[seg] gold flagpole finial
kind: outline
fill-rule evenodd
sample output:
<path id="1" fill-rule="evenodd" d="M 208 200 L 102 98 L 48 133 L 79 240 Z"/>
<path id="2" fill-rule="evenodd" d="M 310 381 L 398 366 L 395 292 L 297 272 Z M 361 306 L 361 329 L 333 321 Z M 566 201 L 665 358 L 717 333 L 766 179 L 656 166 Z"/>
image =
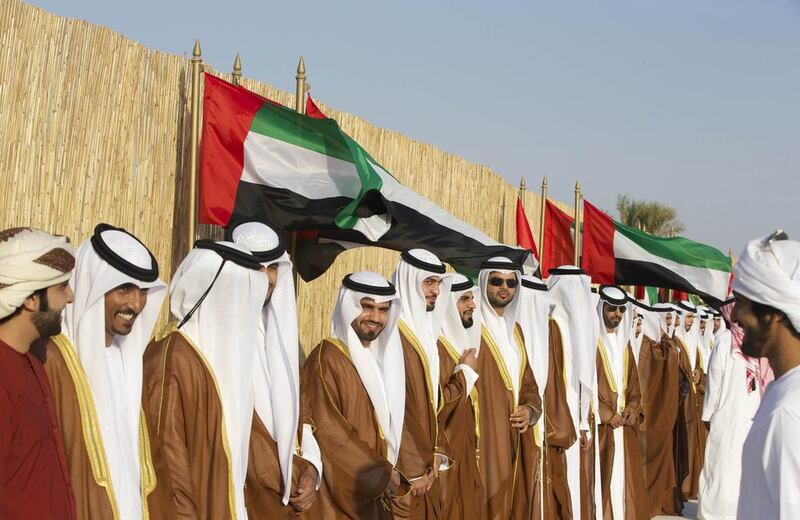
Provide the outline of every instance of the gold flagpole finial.
<path id="1" fill-rule="evenodd" d="M 519 186 L 519 195 L 520 199 L 522 199 L 524 204 L 524 197 L 526 189 L 526 181 L 524 177 L 522 177 Z"/>
<path id="2" fill-rule="evenodd" d="M 241 63 L 240 54 L 237 52 L 234 63 L 232 73 L 232 83 L 237 86 L 240 85 L 242 74 L 242 67 Z"/>
<path id="3" fill-rule="evenodd" d="M 307 91 L 306 84 L 306 70 L 302 53 L 297 67 L 296 84 L 296 100 L 295 107 L 296 111 L 302 114 L 305 114 L 305 96 Z"/>

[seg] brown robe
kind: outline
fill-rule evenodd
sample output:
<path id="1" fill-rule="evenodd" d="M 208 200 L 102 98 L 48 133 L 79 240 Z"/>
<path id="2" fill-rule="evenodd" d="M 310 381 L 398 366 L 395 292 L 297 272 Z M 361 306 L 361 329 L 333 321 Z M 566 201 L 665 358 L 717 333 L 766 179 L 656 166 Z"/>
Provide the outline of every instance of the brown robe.
<path id="1" fill-rule="evenodd" d="M 89 384 L 75 349 L 66 337 L 62 334 L 39 342 L 34 350 L 43 362 L 53 394 L 56 414 L 75 499 L 78 519 L 109 519 L 118 520 L 119 516 L 113 490 L 94 403 Z M 152 447 L 146 422 L 141 415 L 139 447 L 143 518 L 158 519 L 170 519 L 175 517 L 170 502 L 170 488 L 168 483 L 157 482 L 157 470 L 163 470 L 165 462 L 158 447 Z"/>
<path id="2" fill-rule="evenodd" d="M 573 516 L 570 491 L 567 476 L 566 450 L 577 441 L 577 435 L 567 402 L 563 342 L 560 328 L 555 320 L 549 319 L 549 357 L 548 378 L 545 390 L 545 427 L 546 433 L 544 517 L 549 520 L 571 520 Z"/>
<path id="3" fill-rule="evenodd" d="M 163 480 L 170 482 L 172 489 L 172 501 L 175 512 L 173 518 L 205 520 L 225 520 L 235 516 L 235 503 L 222 406 L 213 375 L 203 358 L 180 332 L 174 331 L 158 341 L 151 342 L 144 354 L 144 405 L 152 444 L 160 446 L 167 461 L 167 473 L 158 475 L 159 483 Z"/>
<path id="4" fill-rule="evenodd" d="M 480 412 L 477 388 L 473 388 L 470 394 L 466 394 L 466 380 L 462 371 L 454 372 L 460 356 L 453 346 L 445 338 L 440 338 L 438 345 L 440 364 L 440 378 L 442 403 L 439 413 L 439 428 L 447 437 L 451 455 L 455 462 L 448 470 L 440 473 L 439 478 L 442 491 L 443 518 L 457 520 L 479 520 L 484 517 L 481 513 L 483 489 L 480 477 L 480 455 L 478 441 L 480 435 L 476 418 L 480 418 Z"/>
<path id="5" fill-rule="evenodd" d="M 426 474 L 429 468 L 433 468 L 435 454 L 442 454 L 452 461 L 444 434 L 439 432 L 437 412 L 434 406 L 434 392 L 439 392 L 439 381 L 431 382 L 428 360 L 423 347 L 414 333 L 401 319 L 398 323 L 404 358 L 406 387 L 405 402 L 405 415 L 401 443 L 396 468 L 409 482 Z M 442 497 L 440 484 L 437 479 L 430 490 L 422 496 L 414 496 L 410 493 L 394 496 L 392 500 L 392 511 L 395 518 L 444 519 L 442 512 Z"/>
<path id="6" fill-rule="evenodd" d="M 321 520 L 358 519 L 392 519 L 390 505 L 383 495 L 390 482 L 393 466 L 387 459 L 387 446 L 368 394 L 355 367 L 350 359 L 347 347 L 337 340 L 330 338 L 323 341 L 311 352 L 304 365 L 301 380 L 301 400 L 308 405 L 306 422 L 315 426 L 315 436 L 320 448 L 323 466 L 323 480 L 314 505 L 308 517 Z M 396 492 L 400 494 L 410 491 L 406 485 Z"/>
<path id="7" fill-rule="evenodd" d="M 247 473 L 245 485 L 245 498 L 249 518 L 258 519 L 264 518 L 275 519 L 290 519 L 305 518 L 308 513 L 297 514 L 291 505 L 284 505 L 282 500 L 285 489 L 281 470 L 277 443 L 272 437 L 258 415 L 254 413 L 252 422 Z M 294 455 L 293 461 L 291 490 L 297 489 L 299 479 L 311 464 L 300 456 Z"/>
<path id="8" fill-rule="evenodd" d="M 705 375 L 701 374 L 700 380 L 697 384 L 693 383 L 691 366 L 686 347 L 679 338 L 675 339 L 680 348 L 679 367 L 690 383 L 690 391 L 683 403 L 683 416 L 686 427 L 686 457 L 685 461 L 687 474 L 680 485 L 684 501 L 697 498 L 700 474 L 703 466 L 707 430 L 702 420 L 702 409 L 705 393 Z M 696 367 L 702 369 L 698 348 L 698 357 Z"/>
<path id="9" fill-rule="evenodd" d="M 643 418 L 641 390 L 636 363 L 629 344 L 625 345 L 623 359 L 623 389 L 619 388 L 613 377 L 609 355 L 601 338 L 598 342 L 597 365 L 598 393 L 598 441 L 603 519 L 608 520 L 646 520 L 650 518 L 650 507 L 646 490 L 639 438 L 639 425 Z M 630 410 L 634 413 L 637 419 L 633 426 L 623 425 L 624 451 L 624 509 L 624 519 L 619 516 L 620 511 L 612 512 L 610 483 L 612 478 L 615 450 L 622 448 L 615 445 L 614 430 L 608 423 L 617 415 L 617 403 L 620 390 L 623 397 L 623 411 Z"/>
<path id="10" fill-rule="evenodd" d="M 509 419 L 519 406 L 529 406 L 536 416 L 541 413 L 542 404 L 537 385 L 527 358 L 521 330 L 517 324 L 515 328 L 515 338 L 521 357 L 521 373 L 512 375 L 508 373 L 504 360 L 488 330 L 483 329 L 478 372 L 480 376 L 476 384 L 478 390 L 480 414 L 479 425 L 481 434 L 479 442 L 481 457 L 480 471 L 484 488 L 484 501 L 487 518 L 494 520 L 525 519 L 538 518 L 540 513 L 539 471 L 541 451 L 534 424 L 522 435 L 512 426 Z M 518 400 L 513 396 L 511 377 L 517 377 L 520 382 Z"/>
<path id="11" fill-rule="evenodd" d="M 682 508 L 675 502 L 676 484 L 676 476 L 673 458 L 673 433 L 678 415 L 679 399 L 678 351 L 671 341 L 657 342 L 644 335 L 639 354 L 638 371 L 642 393 L 644 416 L 639 428 L 640 443 L 643 461 L 646 487 L 651 509 L 650 516 L 663 515 L 679 515 Z"/>

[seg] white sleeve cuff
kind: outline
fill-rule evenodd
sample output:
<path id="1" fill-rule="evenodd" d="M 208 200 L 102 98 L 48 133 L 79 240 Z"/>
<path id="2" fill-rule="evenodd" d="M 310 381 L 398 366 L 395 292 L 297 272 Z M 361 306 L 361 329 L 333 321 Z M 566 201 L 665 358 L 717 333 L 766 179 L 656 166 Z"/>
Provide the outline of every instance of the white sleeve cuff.
<path id="1" fill-rule="evenodd" d="M 312 426 L 308 424 L 303 424 L 303 431 L 301 451 L 301 457 L 311 463 L 316 468 L 318 475 L 316 484 L 316 488 L 318 491 L 322 481 L 322 474 L 323 468 L 319 446 L 313 434 Z"/>
<path id="2" fill-rule="evenodd" d="M 461 363 L 456 366 L 454 370 L 454 374 L 457 371 L 462 371 L 466 382 L 466 386 L 465 391 L 468 396 L 470 394 L 479 376 L 476 371 L 466 364 Z"/>

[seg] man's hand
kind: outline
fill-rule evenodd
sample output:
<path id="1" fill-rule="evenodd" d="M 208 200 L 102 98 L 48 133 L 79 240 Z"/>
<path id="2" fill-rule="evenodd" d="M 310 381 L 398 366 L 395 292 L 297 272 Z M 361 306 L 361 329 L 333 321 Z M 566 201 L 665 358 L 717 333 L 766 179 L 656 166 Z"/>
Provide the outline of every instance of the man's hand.
<path id="1" fill-rule="evenodd" d="M 533 413 L 530 407 L 526 406 L 519 406 L 516 412 L 510 416 L 510 420 L 512 427 L 517 428 L 520 434 L 525 432 L 529 428 L 533 418 Z"/>
<path id="2" fill-rule="evenodd" d="M 634 426 L 638 419 L 638 415 L 631 409 L 627 408 L 622 411 L 623 424 L 626 426 Z"/>
<path id="3" fill-rule="evenodd" d="M 701 376 L 701 372 L 699 368 L 695 368 L 692 374 L 692 381 L 693 381 L 695 385 L 699 384 Z"/>
<path id="4" fill-rule="evenodd" d="M 432 488 L 434 481 L 434 476 L 432 468 L 428 468 L 427 472 L 421 477 L 415 480 L 411 484 L 411 494 L 416 497 L 421 496 L 428 492 Z"/>
<path id="5" fill-rule="evenodd" d="M 588 450 L 591 446 L 590 439 L 589 441 L 588 435 L 588 431 L 586 430 L 581 430 L 580 433 L 580 448 L 583 450 Z"/>
<path id="6" fill-rule="evenodd" d="M 615 416 L 607 423 L 614 429 L 619 428 L 625 424 L 623 417 L 618 414 L 613 415 Z"/>
<path id="7" fill-rule="evenodd" d="M 390 497 L 393 496 L 396 491 L 401 485 L 401 479 L 398 470 L 392 468 L 391 477 L 389 483 L 384 493 Z"/>
<path id="8" fill-rule="evenodd" d="M 312 505 L 316 495 L 316 484 L 318 476 L 317 470 L 312 464 L 308 464 L 307 468 L 298 480 L 298 484 L 293 494 L 289 500 L 290 504 L 297 513 L 301 513 L 307 511 Z"/>
<path id="9" fill-rule="evenodd" d="M 477 372 L 478 362 L 476 355 L 477 349 L 473 348 L 466 348 L 463 352 L 459 360 L 459 364 L 465 364 Z"/>

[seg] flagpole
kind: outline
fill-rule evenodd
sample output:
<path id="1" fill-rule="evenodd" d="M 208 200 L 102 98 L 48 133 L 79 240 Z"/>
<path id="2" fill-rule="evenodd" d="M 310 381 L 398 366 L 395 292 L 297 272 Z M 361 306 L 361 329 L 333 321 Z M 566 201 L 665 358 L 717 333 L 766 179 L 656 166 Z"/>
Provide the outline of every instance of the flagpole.
<path id="1" fill-rule="evenodd" d="M 548 185 L 547 176 L 544 176 L 541 186 L 540 207 L 540 217 L 539 222 L 540 226 L 539 231 L 539 256 L 540 266 L 544 264 L 544 254 L 545 250 L 544 243 L 545 221 L 545 210 L 547 197 Z M 546 275 L 546 273 L 540 272 L 543 279 Z"/>
<path id="2" fill-rule="evenodd" d="M 581 234 L 580 230 L 581 226 L 581 219 L 580 205 L 582 197 L 580 183 L 577 179 L 575 186 L 574 213 L 575 228 L 574 237 L 574 265 L 580 267 L 579 262 L 580 262 L 581 246 L 581 239 L 580 241 Z"/>
<path id="3" fill-rule="evenodd" d="M 524 177 L 522 177 L 520 182 L 519 189 L 519 197 L 522 202 L 523 207 L 524 209 L 524 201 L 526 189 L 526 181 Z"/>
<path id="4" fill-rule="evenodd" d="M 303 55 L 301 54 L 296 71 L 296 87 L 295 110 L 301 114 L 305 114 L 306 110 L 305 106 L 307 87 L 307 78 Z M 290 235 L 291 238 L 289 254 L 293 265 L 293 273 L 295 285 L 295 296 L 299 295 L 299 276 L 297 270 L 296 252 L 297 246 L 297 232 L 291 232 Z"/>
<path id="5" fill-rule="evenodd" d="M 193 247 L 196 236 L 197 216 L 197 190 L 200 120 L 201 101 L 200 96 L 200 82 L 203 64 L 199 39 L 196 39 L 191 60 L 191 117 L 190 140 L 190 154 L 188 208 L 188 224 L 187 228 L 188 242 L 187 248 L 190 252 Z"/>

